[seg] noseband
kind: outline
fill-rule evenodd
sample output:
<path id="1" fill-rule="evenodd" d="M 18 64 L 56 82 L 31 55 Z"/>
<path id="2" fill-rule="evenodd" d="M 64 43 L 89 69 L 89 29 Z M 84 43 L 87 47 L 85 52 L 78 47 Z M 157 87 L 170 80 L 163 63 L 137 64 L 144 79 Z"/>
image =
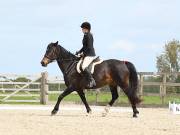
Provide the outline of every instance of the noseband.
<path id="1" fill-rule="evenodd" d="M 64 62 L 64 61 L 78 61 L 80 59 L 79 57 L 75 57 L 75 58 L 74 57 L 73 58 L 64 58 L 64 56 L 62 55 L 64 52 L 61 47 L 59 47 L 59 56 L 56 59 L 52 60 L 52 58 L 49 57 L 48 55 L 43 56 L 51 61 L 50 62 L 54 62 L 55 60 L 57 60 L 58 62 Z M 68 52 L 69 53 L 69 52 Z M 68 55 L 69 55 L 69 54 Z"/>
<path id="2" fill-rule="evenodd" d="M 52 60 L 49 56 L 45 55 L 44 57 L 48 59 L 49 59 L 50 63 L 55 61 L 56 60 Z"/>

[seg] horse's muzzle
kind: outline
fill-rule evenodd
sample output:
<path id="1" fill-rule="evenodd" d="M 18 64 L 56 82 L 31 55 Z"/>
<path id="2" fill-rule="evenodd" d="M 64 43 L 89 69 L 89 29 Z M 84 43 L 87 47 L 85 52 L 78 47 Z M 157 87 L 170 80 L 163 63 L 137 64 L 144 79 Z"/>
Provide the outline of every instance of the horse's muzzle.
<path id="1" fill-rule="evenodd" d="M 42 62 L 41 60 L 41 64 L 43 67 L 47 67 L 47 66 L 49 63 L 49 59 L 45 58 L 43 58 Z"/>
<path id="2" fill-rule="evenodd" d="M 41 61 L 41 65 L 44 67 L 47 67 L 47 64 L 44 63 L 44 61 Z"/>

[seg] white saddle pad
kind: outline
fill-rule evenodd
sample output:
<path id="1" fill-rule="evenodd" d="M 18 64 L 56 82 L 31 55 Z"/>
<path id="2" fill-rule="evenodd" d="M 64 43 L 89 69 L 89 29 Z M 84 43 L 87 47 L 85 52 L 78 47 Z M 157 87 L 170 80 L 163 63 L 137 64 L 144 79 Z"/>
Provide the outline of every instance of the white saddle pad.
<path id="1" fill-rule="evenodd" d="M 102 60 L 100 60 L 96 62 L 93 62 L 91 70 L 91 74 L 95 73 L 94 72 L 94 69 L 96 65 L 100 64 L 104 61 Z M 78 73 L 81 73 L 81 69 L 80 68 L 82 61 L 83 63 L 83 58 L 82 60 L 81 58 L 77 64 L 76 69 Z M 95 60 L 97 58 L 96 56 Z"/>

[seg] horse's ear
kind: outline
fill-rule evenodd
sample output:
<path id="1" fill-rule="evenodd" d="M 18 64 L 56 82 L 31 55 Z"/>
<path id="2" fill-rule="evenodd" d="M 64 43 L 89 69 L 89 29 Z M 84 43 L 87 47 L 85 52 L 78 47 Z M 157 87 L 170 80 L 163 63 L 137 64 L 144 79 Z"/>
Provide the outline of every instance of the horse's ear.
<path id="1" fill-rule="evenodd" d="M 54 44 L 57 45 L 58 45 L 58 41 Z"/>

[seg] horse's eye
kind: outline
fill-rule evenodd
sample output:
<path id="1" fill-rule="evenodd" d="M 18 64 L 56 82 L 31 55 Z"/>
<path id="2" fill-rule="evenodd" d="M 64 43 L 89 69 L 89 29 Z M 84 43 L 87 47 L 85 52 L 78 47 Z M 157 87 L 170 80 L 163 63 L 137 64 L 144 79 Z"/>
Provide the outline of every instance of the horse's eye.
<path id="1" fill-rule="evenodd" d="M 50 49 L 50 48 L 48 45 L 47 49 L 47 53 Z"/>

